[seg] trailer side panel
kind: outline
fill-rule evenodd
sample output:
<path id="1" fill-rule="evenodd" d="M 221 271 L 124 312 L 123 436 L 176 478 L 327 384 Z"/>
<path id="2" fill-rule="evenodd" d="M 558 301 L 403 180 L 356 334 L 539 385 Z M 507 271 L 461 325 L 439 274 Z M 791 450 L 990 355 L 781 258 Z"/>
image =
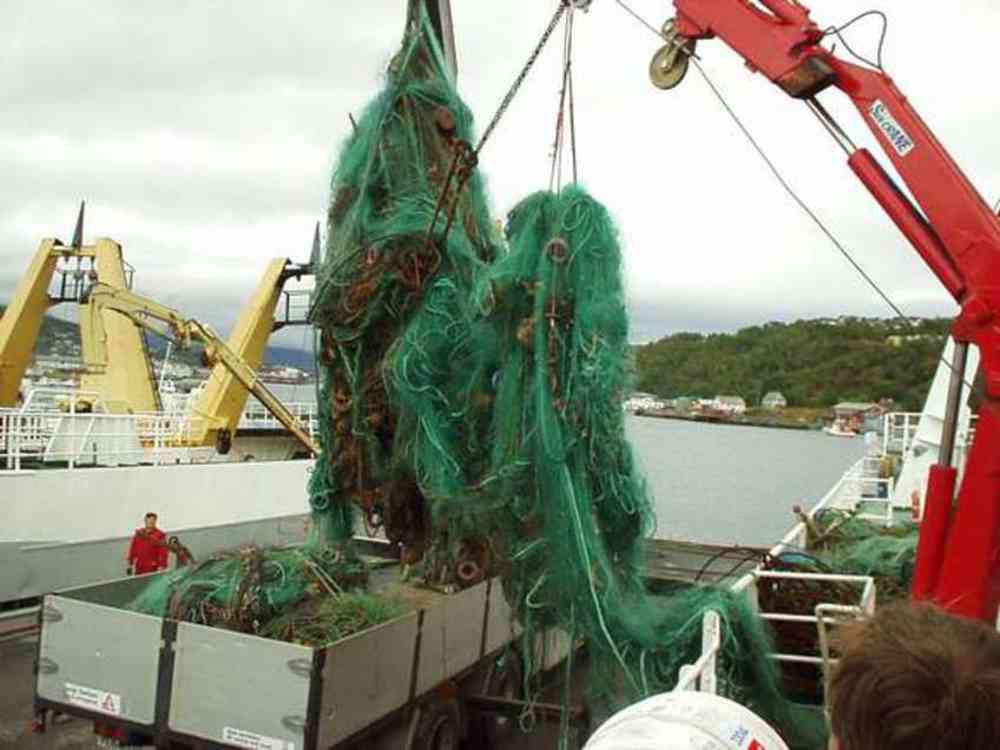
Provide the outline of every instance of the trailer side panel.
<path id="1" fill-rule="evenodd" d="M 409 702 L 414 652 L 417 647 L 418 612 L 409 612 L 401 617 L 340 641 L 328 648 L 322 677 L 323 691 L 319 720 L 318 747 L 329 748 Z"/>
<path id="2" fill-rule="evenodd" d="M 308 702 L 313 653 L 311 648 L 185 622 L 180 622 L 177 629 L 168 726 L 171 732 L 240 747 L 261 747 L 270 750 L 298 750 L 303 747 L 308 714 Z"/>
<path id="3" fill-rule="evenodd" d="M 47 595 L 43 601 L 43 626 L 40 637 L 38 673 L 36 687 L 39 698 L 138 724 L 151 726 L 154 722 L 162 623 L 159 618 L 56 595 Z"/>

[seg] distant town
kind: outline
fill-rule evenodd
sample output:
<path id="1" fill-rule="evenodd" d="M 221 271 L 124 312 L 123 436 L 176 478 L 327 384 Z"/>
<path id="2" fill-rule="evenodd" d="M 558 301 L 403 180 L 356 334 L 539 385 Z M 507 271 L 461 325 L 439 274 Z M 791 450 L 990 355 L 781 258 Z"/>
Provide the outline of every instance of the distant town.
<path id="1" fill-rule="evenodd" d="M 650 393 L 634 392 L 624 402 L 624 410 L 637 416 L 794 429 L 825 429 L 833 434 L 846 436 L 880 431 L 883 416 L 897 407 L 892 399 L 882 399 L 879 403 L 843 401 L 830 407 L 809 407 L 789 408 L 786 397 L 779 391 L 770 391 L 764 395 L 759 405 L 748 405 L 743 397 L 736 395 L 717 395 L 712 398 L 685 396 L 669 399 L 662 399 Z"/>
<path id="2" fill-rule="evenodd" d="M 74 388 L 78 386 L 84 368 L 78 327 L 76 323 L 46 315 L 33 362 L 25 374 L 25 387 L 55 387 Z M 209 377 L 211 368 L 201 364 L 201 350 L 194 348 L 184 351 L 170 346 L 168 358 L 167 341 L 147 336 L 154 373 L 159 383 L 169 382 L 176 390 L 184 392 L 196 387 Z M 269 346 L 265 362 L 258 371 L 265 382 L 294 385 L 306 385 L 314 382 L 311 352 Z"/>

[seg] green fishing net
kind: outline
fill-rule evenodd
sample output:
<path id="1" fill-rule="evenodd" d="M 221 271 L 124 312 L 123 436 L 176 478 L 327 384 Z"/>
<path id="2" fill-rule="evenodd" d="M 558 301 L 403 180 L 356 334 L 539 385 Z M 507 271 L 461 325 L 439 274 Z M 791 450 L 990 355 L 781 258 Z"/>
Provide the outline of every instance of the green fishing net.
<path id="1" fill-rule="evenodd" d="M 817 515 L 816 524 L 822 538 L 816 545 L 821 558 L 829 563 L 830 569 L 849 574 L 871 575 L 875 580 L 880 601 L 904 598 L 908 595 L 914 569 L 919 532 L 919 525 L 908 522 L 888 526 L 865 519 L 857 518 L 855 514 L 826 508 Z"/>
<path id="2" fill-rule="evenodd" d="M 369 576 L 368 568 L 361 560 L 344 550 L 330 547 L 284 548 L 247 547 L 220 551 L 204 559 L 153 578 L 130 604 L 131 609 L 144 613 L 312 645 L 322 645 L 389 619 L 402 611 L 398 604 L 387 598 L 371 596 L 363 592 Z"/>
<path id="3" fill-rule="evenodd" d="M 651 502 L 624 435 L 623 399 L 628 387 L 629 344 L 621 255 L 616 229 L 606 210 L 579 186 L 532 194 L 510 211 L 502 234 L 490 218 L 483 182 L 471 158 L 472 120 L 451 81 L 425 19 L 416 17 L 389 68 L 384 89 L 367 108 L 341 153 L 332 181 L 326 251 L 314 296 L 312 320 L 321 331 L 321 453 L 309 488 L 318 542 L 339 546 L 349 535 L 353 508 L 367 527 L 400 544 L 413 575 L 431 584 L 462 587 L 497 574 L 528 641 L 545 627 L 557 626 L 588 644 L 596 693 L 631 700 L 675 686 L 678 666 L 697 657 L 703 611 L 716 608 L 726 622 L 723 655 L 727 690 L 742 697 L 773 722 L 790 726 L 793 711 L 781 695 L 765 629 L 740 597 L 701 587 L 670 598 L 647 596 L 642 579 L 640 541 L 654 529 Z"/>

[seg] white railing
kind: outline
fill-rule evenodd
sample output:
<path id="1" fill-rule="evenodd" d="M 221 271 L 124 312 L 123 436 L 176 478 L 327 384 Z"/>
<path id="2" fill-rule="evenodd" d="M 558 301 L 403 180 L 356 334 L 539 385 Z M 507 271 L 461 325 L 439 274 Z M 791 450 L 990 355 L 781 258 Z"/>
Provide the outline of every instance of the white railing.
<path id="1" fill-rule="evenodd" d="M 673 691 L 697 691 L 715 694 L 718 689 L 716 670 L 718 654 L 721 648 L 721 617 L 716 611 L 710 610 L 704 614 L 702 622 L 702 654 L 693 664 L 682 666 L 679 670 L 678 682 Z"/>
<path id="2" fill-rule="evenodd" d="M 182 411 L 112 414 L 96 393 L 39 388 L 31 390 L 21 408 L 0 408 L 0 470 L 19 471 L 42 464 L 65 466 L 69 468 L 148 464 L 199 463 L 219 459 L 213 446 L 192 446 L 193 436 L 204 427 L 203 418 Z M 272 430 L 280 434 L 285 429 L 273 416 L 254 404 L 243 416 L 239 427 Z M 291 404 L 290 411 L 311 434 L 315 434 L 318 424 L 315 403 Z"/>
<path id="3" fill-rule="evenodd" d="M 920 422 L 921 412 L 889 412 L 884 417 L 882 451 L 884 455 L 894 454 L 906 455 L 913 440 Z"/>
<path id="4" fill-rule="evenodd" d="M 248 404 L 242 415 L 239 424 L 239 429 L 256 429 L 284 431 L 284 427 L 278 419 L 258 402 Z M 317 405 L 313 402 L 293 402 L 283 404 L 289 412 L 303 428 L 307 430 L 310 436 L 314 436 L 318 429 L 318 420 Z"/>
<path id="5" fill-rule="evenodd" d="M 829 646 L 829 625 L 874 614 L 876 599 L 876 590 L 874 579 L 870 576 L 769 571 L 758 570 L 753 573 L 755 582 L 760 579 L 797 580 L 819 583 L 835 583 L 852 584 L 861 588 L 857 604 L 839 604 L 824 602 L 816 605 L 812 614 L 758 611 L 758 615 L 766 621 L 812 623 L 816 624 L 820 655 L 775 652 L 770 656 L 778 662 L 814 664 L 821 667 L 824 681 L 825 695 L 829 697 L 829 684 L 833 668 L 838 660 L 831 657 Z"/>
<path id="6" fill-rule="evenodd" d="M 743 590 L 757 606 L 757 590 L 760 580 L 791 580 L 818 583 L 835 583 L 853 585 L 859 589 L 857 604 L 843 604 L 824 602 L 817 604 L 811 614 L 763 611 L 757 607 L 759 618 L 771 622 L 815 623 L 820 654 L 774 652 L 769 656 L 778 662 L 814 664 L 821 667 L 824 681 L 825 694 L 829 696 L 829 683 L 833 667 L 838 661 L 831 655 L 829 628 L 844 621 L 874 614 L 876 599 L 876 586 L 871 576 L 770 571 L 757 569 L 735 586 L 733 590 Z M 702 651 L 697 661 L 680 667 L 677 684 L 672 691 L 696 691 L 718 693 L 717 661 L 721 648 L 721 619 L 718 613 L 710 610 L 702 618 Z"/>
<path id="7" fill-rule="evenodd" d="M 138 414 L 111 414 L 102 411 L 86 412 L 41 411 L 27 412 L 9 409 L 0 411 L 0 468 L 10 471 L 19 471 L 38 464 L 63 465 L 71 469 L 80 467 L 203 462 L 211 459 L 215 452 L 214 447 L 191 447 L 189 443 L 194 426 L 193 420 L 160 413 Z"/>
<path id="8" fill-rule="evenodd" d="M 860 483 L 861 479 L 872 472 L 874 465 L 871 457 L 863 457 L 845 471 L 841 477 L 808 513 L 810 518 L 814 517 L 818 512 L 826 508 L 836 508 L 853 509 L 863 487 Z M 771 557 L 777 557 L 788 551 L 802 550 L 806 547 L 807 531 L 805 523 L 800 521 L 791 528 L 782 539 L 769 550 Z M 734 590 L 742 590 L 750 582 L 751 574 L 748 574 L 734 584 Z M 863 498 L 867 500 L 877 498 Z"/>

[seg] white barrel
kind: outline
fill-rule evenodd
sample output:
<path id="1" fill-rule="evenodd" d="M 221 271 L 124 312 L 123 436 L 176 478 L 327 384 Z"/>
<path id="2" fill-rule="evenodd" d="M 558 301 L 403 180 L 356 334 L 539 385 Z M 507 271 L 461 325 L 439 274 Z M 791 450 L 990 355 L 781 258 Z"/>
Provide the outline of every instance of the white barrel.
<path id="1" fill-rule="evenodd" d="M 789 750 L 774 729 L 751 711 L 737 703 L 713 694 L 687 691 L 678 691 L 653 696 L 616 713 L 600 726 L 585 745 L 585 750 L 692 750 Z"/>

